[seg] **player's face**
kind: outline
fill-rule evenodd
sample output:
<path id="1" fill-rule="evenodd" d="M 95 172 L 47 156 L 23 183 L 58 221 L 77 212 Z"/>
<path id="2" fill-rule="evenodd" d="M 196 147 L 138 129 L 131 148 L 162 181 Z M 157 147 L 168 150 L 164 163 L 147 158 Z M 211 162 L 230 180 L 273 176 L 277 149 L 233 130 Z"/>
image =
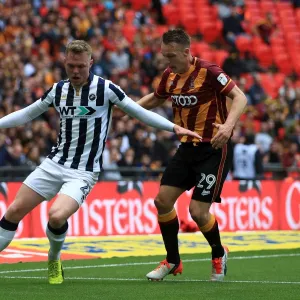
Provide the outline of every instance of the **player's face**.
<path id="1" fill-rule="evenodd" d="M 172 70 L 172 72 L 177 73 L 184 73 L 188 71 L 190 63 L 189 61 L 190 59 L 190 53 L 189 48 L 185 48 L 185 47 L 176 43 L 172 43 L 166 44 L 162 43 L 161 48 L 161 52 L 163 56 L 167 59 L 169 66 Z"/>
<path id="2" fill-rule="evenodd" d="M 79 53 L 69 52 L 66 56 L 64 62 L 67 75 L 71 82 L 73 86 L 78 87 L 79 87 L 85 84 L 88 80 L 90 68 L 93 62 L 88 53 L 86 52 Z"/>

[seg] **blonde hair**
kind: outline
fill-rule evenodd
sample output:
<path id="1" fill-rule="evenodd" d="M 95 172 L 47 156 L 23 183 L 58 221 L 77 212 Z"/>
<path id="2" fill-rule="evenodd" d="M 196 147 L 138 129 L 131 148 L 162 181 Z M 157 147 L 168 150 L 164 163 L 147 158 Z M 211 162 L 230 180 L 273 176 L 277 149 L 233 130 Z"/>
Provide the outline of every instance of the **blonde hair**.
<path id="1" fill-rule="evenodd" d="M 92 54 L 92 49 L 90 45 L 86 42 L 83 40 L 74 40 L 67 45 L 65 53 L 66 53 L 66 55 L 70 52 L 76 53 L 80 53 L 87 52 L 91 58 Z"/>

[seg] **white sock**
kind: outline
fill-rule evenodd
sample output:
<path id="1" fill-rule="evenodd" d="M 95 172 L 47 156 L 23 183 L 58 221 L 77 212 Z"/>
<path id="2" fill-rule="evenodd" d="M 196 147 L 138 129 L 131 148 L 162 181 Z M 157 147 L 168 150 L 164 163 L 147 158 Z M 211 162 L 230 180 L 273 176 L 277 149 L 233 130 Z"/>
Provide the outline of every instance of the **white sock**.
<path id="1" fill-rule="evenodd" d="M 10 244 L 13 239 L 16 232 L 17 231 L 14 231 L 6 230 L 1 227 L 0 228 L 0 252 L 7 248 L 9 244 Z"/>
<path id="2" fill-rule="evenodd" d="M 60 253 L 64 243 L 67 232 L 63 233 L 64 234 L 57 235 L 50 231 L 47 225 L 46 232 L 46 233 L 50 243 L 50 249 L 48 255 L 48 259 L 51 260 L 59 260 L 60 258 Z"/>

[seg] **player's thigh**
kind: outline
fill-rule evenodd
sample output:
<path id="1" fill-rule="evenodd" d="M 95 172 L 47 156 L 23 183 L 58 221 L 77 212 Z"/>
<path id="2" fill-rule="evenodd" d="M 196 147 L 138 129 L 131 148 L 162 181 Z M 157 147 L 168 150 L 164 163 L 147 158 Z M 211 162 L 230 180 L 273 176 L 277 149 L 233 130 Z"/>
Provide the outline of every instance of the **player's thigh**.
<path id="1" fill-rule="evenodd" d="M 179 148 L 174 156 L 166 168 L 163 174 L 161 181 L 161 186 L 175 187 L 171 190 L 172 194 L 177 194 L 181 191 L 190 190 L 194 185 L 194 180 L 192 180 L 194 173 L 192 166 L 187 159 L 188 153 L 182 149 Z"/>
<path id="2" fill-rule="evenodd" d="M 98 180 L 99 173 L 88 172 L 84 171 L 76 170 L 65 170 L 64 174 L 65 183 L 63 184 L 59 194 L 63 194 L 68 196 L 74 199 L 77 203 L 79 207 L 81 206 Z"/>
<path id="3" fill-rule="evenodd" d="M 202 160 L 195 164 L 196 179 L 194 193 L 193 191 L 192 199 L 202 202 L 212 203 L 213 202 L 221 202 L 220 196 L 224 182 L 229 171 L 231 166 L 232 158 L 232 151 L 231 146 L 227 144 L 221 149 L 207 149 L 205 155 L 206 159 Z"/>
<path id="4" fill-rule="evenodd" d="M 62 184 L 63 184 L 60 171 L 59 172 L 59 167 L 55 168 L 50 166 L 43 162 L 42 165 L 48 167 L 44 169 L 38 167 L 25 179 L 24 184 L 35 192 L 40 195 L 46 200 L 50 200 L 55 197 L 61 188 Z"/>
<path id="5" fill-rule="evenodd" d="M 23 219 L 27 214 L 43 201 L 45 200 L 45 198 L 24 184 L 22 184 L 13 202 L 9 207 L 5 215 L 7 220 L 17 223 Z"/>
<path id="6" fill-rule="evenodd" d="M 43 201 L 52 199 L 57 193 L 61 187 L 62 183 L 61 183 L 59 178 L 53 171 L 53 174 L 46 171 L 38 167 L 27 177 L 18 192 L 16 196 L 14 201 L 7 211 L 6 216 L 8 220 L 18 222 L 28 213 L 35 207 Z"/>

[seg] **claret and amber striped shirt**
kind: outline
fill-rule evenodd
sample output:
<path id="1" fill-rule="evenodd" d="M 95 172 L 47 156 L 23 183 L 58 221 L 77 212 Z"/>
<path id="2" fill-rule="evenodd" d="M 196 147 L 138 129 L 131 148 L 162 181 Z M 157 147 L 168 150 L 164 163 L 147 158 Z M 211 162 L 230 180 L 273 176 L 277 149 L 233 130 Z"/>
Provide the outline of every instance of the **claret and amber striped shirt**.
<path id="1" fill-rule="evenodd" d="M 171 69 L 167 67 L 163 74 L 155 94 L 156 98 L 165 99 L 169 98 L 172 102 L 174 119 L 174 123 L 188 129 L 196 132 L 203 138 L 203 142 L 210 142 L 213 136 L 217 133 L 217 129 L 213 127 L 213 123 L 223 124 L 227 118 L 226 95 L 231 91 L 235 84 L 223 70 L 219 66 L 204 60 L 194 57 L 190 67 L 186 73 L 180 74 L 172 73 Z M 183 135 L 180 140 L 182 142 L 192 142 L 197 140 Z"/>

